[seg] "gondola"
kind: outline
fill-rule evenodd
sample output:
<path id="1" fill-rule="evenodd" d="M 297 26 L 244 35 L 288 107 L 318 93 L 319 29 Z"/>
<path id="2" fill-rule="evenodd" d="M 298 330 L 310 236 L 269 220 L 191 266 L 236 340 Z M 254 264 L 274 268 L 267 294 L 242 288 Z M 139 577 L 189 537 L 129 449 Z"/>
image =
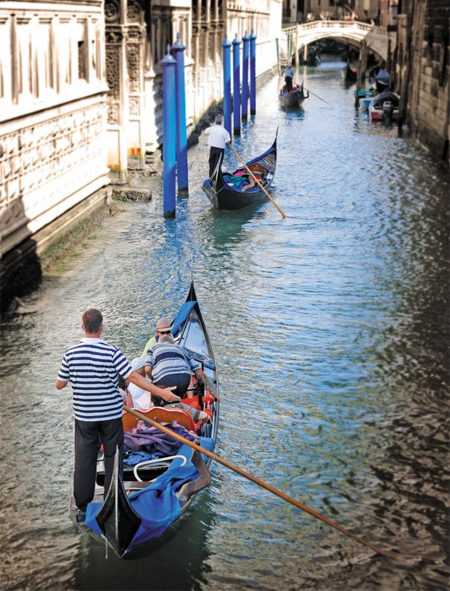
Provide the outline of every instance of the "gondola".
<path id="1" fill-rule="evenodd" d="M 280 106 L 288 108 L 296 108 L 301 107 L 304 101 L 309 97 L 309 92 L 305 95 L 304 91 L 303 84 L 299 87 L 295 87 L 291 92 L 284 94 L 279 93 L 279 100 Z"/>
<path id="2" fill-rule="evenodd" d="M 95 497 L 88 507 L 83 522 L 72 497 L 69 504 L 69 515 L 73 522 L 99 540 L 103 540 L 121 558 L 132 558 L 147 554 L 159 548 L 175 534 L 187 516 L 189 507 L 198 499 L 200 493 L 210 482 L 209 467 L 211 460 L 184 443 L 171 455 L 156 453 L 157 458 L 130 465 L 116 453 L 113 477 L 106 497 L 103 502 L 104 462 L 100 451 L 97 466 Z M 211 417 L 211 422 L 196 425 L 191 415 L 184 410 L 167 407 L 153 407 L 147 411 L 140 411 L 152 419 L 166 424 L 175 431 L 208 450 L 213 451 L 217 434 L 219 418 L 219 401 L 209 393 L 201 390 L 201 384 L 197 384 L 194 398 L 184 398 L 183 402 L 207 411 Z M 172 334 L 177 342 L 199 363 L 218 393 L 217 372 L 213 351 L 192 282 L 185 302 L 181 307 L 173 323 Z M 123 421 L 125 437 L 142 424 L 132 415 L 124 412 Z M 175 439 L 167 436 L 172 444 L 178 444 Z M 154 433 L 161 435 L 158 429 L 153 427 Z M 118 469 L 122 459 L 123 471 Z"/>
<path id="3" fill-rule="evenodd" d="M 345 82 L 347 83 L 351 83 L 356 82 L 357 78 L 357 68 L 355 67 L 351 67 L 348 61 L 345 66 L 342 70 L 342 74 Z"/>
<path id="4" fill-rule="evenodd" d="M 233 173 L 223 172 L 219 165 L 213 174 L 211 179 L 206 179 L 203 184 L 202 188 L 216 210 L 232 211 L 239 210 L 267 199 L 265 193 L 257 184 L 247 190 L 243 190 L 250 176 L 244 167 L 237 168 Z M 271 147 L 261 155 L 246 163 L 246 164 L 258 178 L 265 189 L 268 190 L 273 180 L 276 168 L 277 152 L 277 136 Z"/>

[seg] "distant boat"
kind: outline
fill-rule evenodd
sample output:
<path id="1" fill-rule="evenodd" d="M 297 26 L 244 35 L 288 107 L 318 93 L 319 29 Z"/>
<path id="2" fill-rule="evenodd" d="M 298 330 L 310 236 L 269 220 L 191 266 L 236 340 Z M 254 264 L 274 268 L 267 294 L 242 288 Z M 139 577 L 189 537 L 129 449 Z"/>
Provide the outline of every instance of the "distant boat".
<path id="1" fill-rule="evenodd" d="M 373 98 L 369 106 L 369 113 L 372 121 L 383 120 L 391 121 L 393 120 L 397 120 L 399 115 L 399 102 L 400 98 L 397 94 L 387 91 Z"/>
<path id="2" fill-rule="evenodd" d="M 363 110 L 368 110 L 371 103 L 374 98 L 372 94 L 371 96 L 367 96 L 359 99 L 359 104 Z"/>
<path id="3" fill-rule="evenodd" d="M 375 78 L 376 89 L 378 93 L 381 93 L 389 89 L 390 81 L 390 73 L 383 69 L 380 69 Z"/>
<path id="4" fill-rule="evenodd" d="M 342 74 L 345 82 L 347 83 L 351 83 L 356 82 L 358 73 L 356 67 L 351 67 L 348 61 L 346 65 L 342 70 Z"/>
<path id="5" fill-rule="evenodd" d="M 309 92 L 305 95 L 303 87 L 303 83 L 300 87 L 295 87 L 290 93 L 286 92 L 285 94 L 279 93 L 279 102 L 282 107 L 289 107 L 293 108 L 300 107 L 304 101 L 309 97 Z"/>
<path id="6" fill-rule="evenodd" d="M 240 167 L 232 173 L 223 172 L 219 166 L 211 179 L 206 179 L 202 185 L 202 189 L 216 209 L 230 211 L 239 210 L 267 199 L 267 197 L 264 192 L 257 184 L 245 190 L 245 186 L 249 186 L 249 174 L 244 167 Z M 260 178 L 258 178 L 266 191 L 268 190 L 273 180 L 275 174 L 277 155 L 277 137 L 271 147 L 262 154 L 245 164 Z"/>
<path id="7" fill-rule="evenodd" d="M 309 66 L 310 67 L 314 67 L 319 66 L 321 62 L 321 58 L 318 52 L 316 51 L 309 51 L 306 60 L 302 57 L 300 57 L 300 65 L 304 66 L 305 65 Z"/>
<path id="8" fill-rule="evenodd" d="M 354 95 L 358 97 L 359 99 L 367 97 L 372 97 L 372 99 L 375 95 L 375 90 L 372 88 L 368 89 L 361 89 L 358 91 L 354 90 Z"/>

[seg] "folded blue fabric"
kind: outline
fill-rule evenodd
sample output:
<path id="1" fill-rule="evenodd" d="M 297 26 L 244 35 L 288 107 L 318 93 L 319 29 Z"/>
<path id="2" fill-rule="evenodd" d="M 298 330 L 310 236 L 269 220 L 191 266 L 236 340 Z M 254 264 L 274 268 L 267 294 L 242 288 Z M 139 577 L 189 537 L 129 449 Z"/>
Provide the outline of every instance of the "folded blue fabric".
<path id="1" fill-rule="evenodd" d="M 141 462 L 147 461 L 149 460 L 156 459 L 157 455 L 138 451 L 131 452 L 126 452 L 123 458 L 123 462 L 129 466 L 133 466 Z"/>

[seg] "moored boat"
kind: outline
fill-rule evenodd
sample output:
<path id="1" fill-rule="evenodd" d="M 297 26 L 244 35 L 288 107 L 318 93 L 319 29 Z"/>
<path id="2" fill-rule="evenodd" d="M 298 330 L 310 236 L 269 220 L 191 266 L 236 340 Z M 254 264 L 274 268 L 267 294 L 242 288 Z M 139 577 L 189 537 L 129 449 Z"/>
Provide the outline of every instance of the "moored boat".
<path id="1" fill-rule="evenodd" d="M 342 74 L 345 82 L 347 83 L 351 83 L 356 82 L 357 78 L 357 68 L 355 67 L 351 67 L 348 61 L 345 66 L 342 70 Z"/>
<path id="2" fill-rule="evenodd" d="M 372 102 L 373 98 L 373 95 L 369 96 L 368 96 L 359 99 L 359 104 L 363 110 L 368 110 L 371 102 Z"/>
<path id="3" fill-rule="evenodd" d="M 279 102 L 281 106 L 288 108 L 296 108 L 301 107 L 304 101 L 309 97 L 309 93 L 305 94 L 303 84 L 300 87 L 298 86 L 293 87 L 293 90 L 289 92 L 280 92 L 279 97 Z"/>
<path id="4" fill-rule="evenodd" d="M 204 181 L 202 188 L 214 207 L 219 210 L 232 211 L 242 209 L 256 203 L 259 203 L 267 198 L 263 190 L 256 183 L 253 187 L 250 176 L 245 167 L 237 168 L 233 173 L 223 172 L 219 166 L 213 175 L 213 177 Z M 277 139 L 276 137 L 271 147 L 262 154 L 246 163 L 246 165 L 258 179 L 266 191 L 269 189 L 275 175 L 277 155 Z"/>
<path id="5" fill-rule="evenodd" d="M 153 453 L 136 452 L 139 460 L 139 454 L 151 456 L 130 464 L 128 456 L 122 458 L 116 453 L 114 472 L 110 488 L 105 497 L 103 484 L 105 475 L 103 455 L 99 452 L 94 500 L 88 505 L 85 519 L 81 521 L 73 497 L 70 502 L 69 513 L 72 521 L 99 540 L 105 540 L 119 557 L 132 557 L 144 552 L 148 553 L 162 546 L 175 533 L 183 517 L 201 492 L 210 482 L 209 465 L 211 460 L 185 443 L 180 443 L 170 435 L 164 436 L 156 427 L 146 428 L 146 424 L 128 413 L 124 413 L 123 420 L 126 441 L 141 441 L 146 433 L 152 444 Z M 206 411 L 211 417 L 211 423 L 195 424 L 191 415 L 184 410 L 170 407 L 153 407 L 140 413 L 158 422 L 164 423 L 176 433 L 210 451 L 214 450 L 219 418 L 219 401 L 197 383 L 195 394 L 192 398 L 183 398 L 183 403 Z M 185 302 L 180 309 L 173 323 L 172 334 L 177 342 L 199 363 L 210 381 L 218 392 L 216 364 L 211 344 L 192 282 Z M 123 460 L 123 472 L 119 467 Z"/>
<path id="6" fill-rule="evenodd" d="M 373 121 L 382 120 L 389 121 L 398 119 L 399 111 L 399 103 L 400 97 L 396 94 L 390 91 L 386 91 L 372 99 L 368 108 L 371 120 Z"/>

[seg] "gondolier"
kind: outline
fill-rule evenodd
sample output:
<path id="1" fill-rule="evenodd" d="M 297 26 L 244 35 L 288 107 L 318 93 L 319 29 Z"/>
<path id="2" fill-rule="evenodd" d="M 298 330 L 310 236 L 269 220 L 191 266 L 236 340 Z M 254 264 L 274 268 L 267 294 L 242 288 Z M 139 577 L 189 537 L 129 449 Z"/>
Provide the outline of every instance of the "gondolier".
<path id="1" fill-rule="evenodd" d="M 293 71 L 290 65 L 285 69 L 284 73 L 286 88 L 288 92 L 291 92 L 293 88 Z"/>
<path id="2" fill-rule="evenodd" d="M 108 490 L 111 479 L 116 448 L 121 449 L 123 444 L 123 432 L 122 423 L 123 401 L 118 384 L 118 374 L 149 392 L 162 397 L 169 402 L 177 402 L 181 399 L 171 392 L 172 388 L 164 390 L 155 386 L 134 371 L 121 351 L 100 338 L 103 328 L 103 317 L 98 309 L 90 309 L 82 314 L 82 326 L 85 336 L 79 344 L 68 349 L 65 354 L 56 381 L 57 390 L 65 388 L 70 380 L 73 390 L 73 407 L 75 419 L 75 452 L 74 495 L 77 507 L 82 518 L 88 504 L 94 497 L 97 456 L 99 437 L 103 445 L 105 460 L 105 494 Z"/>
<path id="3" fill-rule="evenodd" d="M 231 143 L 231 138 L 229 133 L 222 125 L 222 116 L 218 114 L 215 118 L 215 124 L 205 130 L 205 134 L 209 136 L 208 141 L 208 145 L 210 146 L 209 167 L 209 176 L 211 179 L 217 167 L 220 167 L 222 162 L 226 145 Z"/>

